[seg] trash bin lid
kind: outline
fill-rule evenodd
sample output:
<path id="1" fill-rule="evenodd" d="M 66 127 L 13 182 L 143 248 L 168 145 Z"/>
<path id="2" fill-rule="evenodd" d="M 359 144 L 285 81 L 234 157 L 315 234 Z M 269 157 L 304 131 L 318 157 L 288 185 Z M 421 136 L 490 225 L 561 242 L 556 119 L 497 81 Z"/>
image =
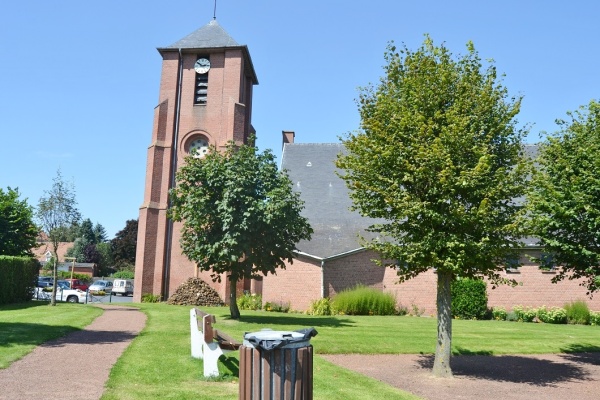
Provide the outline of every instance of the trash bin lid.
<path id="1" fill-rule="evenodd" d="M 307 330 L 297 331 L 277 331 L 269 329 L 264 329 L 260 331 L 247 333 L 244 336 L 244 346 L 256 348 L 261 348 L 267 350 L 272 350 L 278 348 L 295 348 L 308 346 L 311 337 L 316 335 L 316 330 L 311 328 Z"/>

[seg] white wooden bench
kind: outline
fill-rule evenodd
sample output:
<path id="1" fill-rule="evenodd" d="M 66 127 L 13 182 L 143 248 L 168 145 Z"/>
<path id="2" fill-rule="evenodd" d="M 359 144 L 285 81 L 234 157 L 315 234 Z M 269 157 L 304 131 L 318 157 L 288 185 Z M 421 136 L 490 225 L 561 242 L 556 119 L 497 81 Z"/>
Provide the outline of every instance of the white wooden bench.
<path id="1" fill-rule="evenodd" d="M 216 320 L 215 316 L 204 312 L 196 308 L 191 308 L 190 313 L 191 347 L 191 354 L 193 358 L 203 359 L 204 373 L 204 377 L 213 377 L 219 375 L 217 364 L 218 358 L 228 352 L 238 350 L 241 344 L 234 339 L 220 331 L 212 327 Z"/>

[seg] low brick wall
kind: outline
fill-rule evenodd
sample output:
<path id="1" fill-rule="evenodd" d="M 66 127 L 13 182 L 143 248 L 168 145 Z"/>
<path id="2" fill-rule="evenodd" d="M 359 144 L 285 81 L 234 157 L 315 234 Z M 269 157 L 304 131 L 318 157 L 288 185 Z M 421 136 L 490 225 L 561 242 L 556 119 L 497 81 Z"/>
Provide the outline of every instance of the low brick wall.
<path id="1" fill-rule="evenodd" d="M 281 269 L 277 269 L 277 275 L 271 274 L 263 278 L 262 287 L 262 294 L 263 304 L 267 302 L 278 304 L 285 304 L 289 303 L 292 310 L 299 310 L 303 311 L 309 308 L 311 302 L 321 298 L 321 267 L 319 262 L 314 260 L 303 258 L 295 258 L 293 264 L 287 266 L 285 270 Z"/>
<path id="2" fill-rule="evenodd" d="M 410 312 L 418 311 L 424 315 L 432 316 L 436 314 L 436 292 L 437 276 L 434 271 L 429 270 L 401 284 L 397 283 L 398 279 L 395 269 L 379 267 L 370 261 L 377 256 L 372 252 L 365 251 L 325 263 L 322 270 L 320 262 L 312 259 L 295 259 L 293 264 L 288 266 L 286 270 L 278 270 L 277 275 L 270 275 L 263 280 L 263 302 L 289 303 L 293 310 L 306 311 L 312 302 L 319 299 L 323 296 L 332 298 L 341 291 L 361 284 L 395 294 L 398 305 L 404 307 Z M 580 281 L 565 280 L 555 284 L 550 282 L 555 273 L 543 271 L 524 257 L 521 261 L 524 265 L 513 273 L 502 272 L 503 277 L 517 280 L 520 284 L 514 287 L 505 285 L 492 289 L 492 285 L 488 283 L 488 307 L 501 306 L 508 310 L 517 305 L 536 307 L 544 305 L 548 307 L 561 307 L 570 301 L 581 300 L 586 301 L 591 310 L 600 311 L 600 294 L 591 298 L 586 295 L 586 289 L 579 285 Z"/>

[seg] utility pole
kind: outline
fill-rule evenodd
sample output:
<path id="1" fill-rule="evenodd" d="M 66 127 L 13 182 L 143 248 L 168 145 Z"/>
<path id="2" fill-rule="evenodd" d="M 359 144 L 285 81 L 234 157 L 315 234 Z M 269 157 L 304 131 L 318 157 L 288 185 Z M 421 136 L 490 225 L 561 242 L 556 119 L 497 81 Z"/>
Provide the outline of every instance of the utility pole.
<path id="1" fill-rule="evenodd" d="M 71 289 L 73 289 L 72 285 L 73 283 L 74 269 L 76 258 L 74 257 L 64 257 L 66 261 L 67 260 L 72 260 L 71 277 Z"/>

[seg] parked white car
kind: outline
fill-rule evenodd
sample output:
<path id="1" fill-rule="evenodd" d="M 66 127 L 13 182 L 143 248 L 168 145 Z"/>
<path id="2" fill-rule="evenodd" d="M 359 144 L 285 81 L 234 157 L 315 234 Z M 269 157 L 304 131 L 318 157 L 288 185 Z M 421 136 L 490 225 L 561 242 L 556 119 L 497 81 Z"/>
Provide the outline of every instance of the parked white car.
<path id="1" fill-rule="evenodd" d="M 103 292 L 107 293 L 107 294 L 111 292 L 113 287 L 113 283 L 111 281 L 103 280 L 97 280 L 99 281 L 95 281 L 92 285 L 90 285 L 88 289 L 89 293 L 93 294 L 97 294 L 99 292 Z"/>
<path id="2" fill-rule="evenodd" d="M 82 291 L 78 289 L 72 289 L 68 286 L 59 281 L 57 284 L 56 297 L 56 301 L 65 301 L 71 303 L 85 303 L 87 300 L 87 292 Z M 52 291 L 44 291 L 43 288 L 35 288 L 33 299 L 38 300 L 51 300 Z"/>
<path id="3" fill-rule="evenodd" d="M 122 296 L 126 296 L 133 295 L 134 288 L 132 282 L 128 280 L 122 279 L 115 279 L 113 282 L 112 294 L 114 295 L 121 294 Z"/>

